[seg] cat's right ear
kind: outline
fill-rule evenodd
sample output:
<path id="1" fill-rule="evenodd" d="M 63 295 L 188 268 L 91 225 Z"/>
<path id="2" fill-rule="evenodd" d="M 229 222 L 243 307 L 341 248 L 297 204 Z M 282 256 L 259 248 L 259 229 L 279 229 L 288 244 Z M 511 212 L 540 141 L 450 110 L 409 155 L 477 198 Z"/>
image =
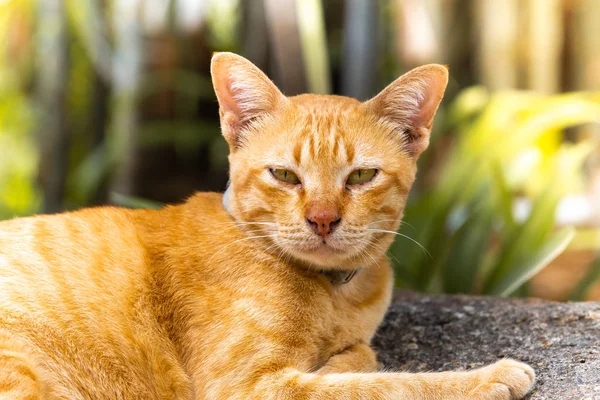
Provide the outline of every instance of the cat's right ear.
<path id="1" fill-rule="evenodd" d="M 404 147 L 410 156 L 416 160 L 421 153 L 428 147 L 430 134 L 435 114 L 442 99 L 448 82 L 448 68 L 438 64 L 430 64 L 413 69 L 394 81 L 375 97 L 363 104 L 365 108 L 398 133 Z"/>
<path id="2" fill-rule="evenodd" d="M 268 115 L 274 111 L 288 100 L 277 88 L 262 71 L 246 59 L 233 53 L 221 52 L 213 55 L 211 62 L 211 74 L 213 84 L 219 104 L 222 133 L 229 144 L 232 151 L 239 147 L 243 142 L 247 128 L 254 122 Z"/>

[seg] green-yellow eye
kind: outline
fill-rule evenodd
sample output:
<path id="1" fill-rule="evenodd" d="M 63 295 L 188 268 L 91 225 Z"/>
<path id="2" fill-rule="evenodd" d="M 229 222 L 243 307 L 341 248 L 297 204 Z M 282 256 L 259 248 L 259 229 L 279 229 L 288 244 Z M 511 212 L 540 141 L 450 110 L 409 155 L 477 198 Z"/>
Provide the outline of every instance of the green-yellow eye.
<path id="1" fill-rule="evenodd" d="M 366 183 L 370 181 L 374 178 L 377 173 L 377 169 L 360 169 L 355 171 L 350 174 L 347 180 L 346 185 L 357 185 Z"/>
<path id="2" fill-rule="evenodd" d="M 296 174 L 288 170 L 271 168 L 270 171 L 273 176 L 280 181 L 284 182 L 289 184 L 296 185 L 300 184 L 300 181 Z"/>

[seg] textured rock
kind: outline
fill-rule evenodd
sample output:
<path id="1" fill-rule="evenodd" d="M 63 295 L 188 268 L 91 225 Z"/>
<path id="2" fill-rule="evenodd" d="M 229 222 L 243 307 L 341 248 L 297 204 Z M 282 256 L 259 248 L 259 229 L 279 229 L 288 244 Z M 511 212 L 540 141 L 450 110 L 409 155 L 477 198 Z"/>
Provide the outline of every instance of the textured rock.
<path id="1" fill-rule="evenodd" d="M 418 372 L 469 369 L 487 364 L 503 357 L 510 357 L 529 363 L 536 371 L 538 379 L 535 388 L 528 400 L 600 400 L 600 302 L 576 303 L 559 303 L 526 299 L 506 299 L 460 296 L 426 296 L 409 293 L 399 293 L 374 341 L 380 360 L 388 369 Z"/>

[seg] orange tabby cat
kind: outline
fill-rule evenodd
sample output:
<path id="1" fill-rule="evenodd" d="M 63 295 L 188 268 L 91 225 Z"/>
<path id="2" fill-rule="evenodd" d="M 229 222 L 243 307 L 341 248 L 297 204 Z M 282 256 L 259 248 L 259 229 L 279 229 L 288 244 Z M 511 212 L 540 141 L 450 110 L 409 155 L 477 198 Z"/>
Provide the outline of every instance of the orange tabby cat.
<path id="1" fill-rule="evenodd" d="M 212 58 L 212 76 L 220 107 L 222 131 L 230 146 L 231 184 L 226 194 L 199 193 L 183 204 L 156 211 L 95 208 L 64 214 L 11 220 L 0 224 L 0 399 L 474 399 L 518 399 L 531 389 L 535 373 L 527 365 L 507 359 L 483 368 L 464 372 L 426 373 L 378 373 L 375 355 L 369 344 L 390 301 L 393 277 L 385 253 L 400 222 L 408 193 L 415 177 L 417 156 L 427 147 L 433 118 L 447 83 L 447 69 L 436 64 L 420 67 L 399 78 L 376 97 L 364 103 L 346 97 L 315 95 L 284 97 L 261 71 L 240 56 L 221 52 Z"/>

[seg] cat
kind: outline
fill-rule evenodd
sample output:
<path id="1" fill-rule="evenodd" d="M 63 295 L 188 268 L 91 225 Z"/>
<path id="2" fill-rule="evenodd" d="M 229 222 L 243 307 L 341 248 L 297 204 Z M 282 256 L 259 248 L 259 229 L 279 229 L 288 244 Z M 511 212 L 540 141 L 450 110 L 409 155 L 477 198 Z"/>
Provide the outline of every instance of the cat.
<path id="1" fill-rule="evenodd" d="M 92 208 L 63 214 L 14 219 L 0 223 L 0 399 L 403 399 L 420 400 L 453 399 L 517 399 L 524 396 L 534 384 L 534 371 L 527 365 L 507 358 L 471 371 L 424 373 L 377 372 L 378 364 L 370 342 L 391 300 L 393 276 L 385 253 L 398 229 L 407 197 L 416 174 L 416 161 L 428 145 L 432 122 L 447 85 L 448 69 L 441 65 L 425 65 L 406 73 L 369 101 L 363 102 L 341 96 L 315 95 L 284 96 L 268 78 L 248 60 L 231 53 L 215 53 L 210 67 L 219 104 L 222 132 L 230 148 L 230 184 L 225 194 L 198 193 L 182 204 L 155 210 L 130 210 L 113 207 Z"/>

